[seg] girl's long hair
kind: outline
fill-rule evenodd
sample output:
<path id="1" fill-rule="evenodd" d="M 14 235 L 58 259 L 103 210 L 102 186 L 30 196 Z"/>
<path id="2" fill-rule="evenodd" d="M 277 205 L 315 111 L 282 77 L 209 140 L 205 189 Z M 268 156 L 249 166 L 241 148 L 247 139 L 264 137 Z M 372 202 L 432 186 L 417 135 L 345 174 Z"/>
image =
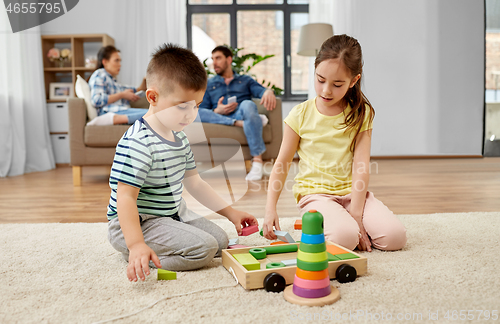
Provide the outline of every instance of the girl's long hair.
<path id="1" fill-rule="evenodd" d="M 354 130 L 354 137 L 351 143 L 350 149 L 353 153 L 356 143 L 356 138 L 359 133 L 365 118 L 367 104 L 370 109 L 369 124 L 373 122 L 375 112 L 371 104 L 361 90 L 362 72 L 363 67 L 362 52 L 359 42 L 355 38 L 345 35 L 334 35 L 323 43 L 319 52 L 315 60 L 315 69 L 322 62 L 329 59 L 338 59 L 347 69 L 353 78 L 359 74 L 360 78 L 353 87 L 349 89 L 343 99 L 345 105 L 350 104 L 352 109 L 345 118 L 344 128 L 346 132 Z"/>

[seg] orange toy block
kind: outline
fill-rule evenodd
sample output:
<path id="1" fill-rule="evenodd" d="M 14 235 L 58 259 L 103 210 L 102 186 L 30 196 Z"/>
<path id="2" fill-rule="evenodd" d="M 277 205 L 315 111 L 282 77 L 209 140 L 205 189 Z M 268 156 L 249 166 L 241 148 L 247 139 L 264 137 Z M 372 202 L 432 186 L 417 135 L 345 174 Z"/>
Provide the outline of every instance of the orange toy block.
<path id="1" fill-rule="evenodd" d="M 327 245 L 326 248 L 327 252 L 328 252 L 333 255 L 342 254 L 350 253 L 351 252 L 344 249 L 343 249 L 334 245 Z"/>
<path id="2" fill-rule="evenodd" d="M 281 241 L 277 241 L 275 242 L 271 242 L 270 245 L 287 244 L 288 244 L 288 243 Z"/>
<path id="3" fill-rule="evenodd" d="M 297 230 L 301 230 L 302 228 L 302 219 L 297 219 L 294 224 L 294 229 Z"/>

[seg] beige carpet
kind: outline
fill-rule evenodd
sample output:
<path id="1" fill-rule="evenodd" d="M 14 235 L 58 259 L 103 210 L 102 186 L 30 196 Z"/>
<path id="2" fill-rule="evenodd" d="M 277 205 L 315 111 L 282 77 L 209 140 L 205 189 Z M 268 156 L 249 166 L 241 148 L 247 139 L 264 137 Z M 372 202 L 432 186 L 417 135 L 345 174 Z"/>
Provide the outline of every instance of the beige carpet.
<path id="1" fill-rule="evenodd" d="M 403 251 L 388 253 L 378 251 L 363 254 L 368 258 L 368 273 L 352 283 L 342 285 L 332 281 L 340 289 L 341 299 L 335 304 L 321 308 L 301 307 L 287 303 L 281 294 L 268 293 L 263 290 L 245 291 L 241 286 L 202 291 L 198 293 L 170 298 L 166 297 L 214 287 L 235 285 L 235 279 L 222 267 L 220 259 L 216 259 L 207 267 L 197 271 L 178 273 L 177 281 L 156 281 L 154 272 L 145 282 L 129 283 L 125 275 L 126 264 L 118 253 L 113 250 L 106 239 L 106 224 L 0 224 L 0 323 L 92 323 L 111 319 L 144 310 L 113 323 L 281 323 L 315 319 L 330 322 L 371 322 L 368 313 L 375 319 L 403 322 L 428 322 L 430 311 L 438 322 L 444 322 L 447 310 L 451 321 L 455 309 L 456 322 L 468 322 L 459 319 L 461 310 L 474 310 L 466 316 L 484 319 L 487 313 L 478 311 L 500 311 L 500 255 L 499 250 L 500 212 L 492 213 L 437 214 L 431 215 L 404 215 L 400 216 L 408 230 L 408 244 Z M 239 240 L 241 244 L 252 245 L 267 244 L 266 240 L 255 234 Z M 290 232 L 298 240 L 301 233 L 292 229 L 294 219 L 281 219 L 282 229 Z M 237 235 L 227 220 L 216 220 L 233 238 Z M 154 306 L 143 309 L 159 300 Z"/>

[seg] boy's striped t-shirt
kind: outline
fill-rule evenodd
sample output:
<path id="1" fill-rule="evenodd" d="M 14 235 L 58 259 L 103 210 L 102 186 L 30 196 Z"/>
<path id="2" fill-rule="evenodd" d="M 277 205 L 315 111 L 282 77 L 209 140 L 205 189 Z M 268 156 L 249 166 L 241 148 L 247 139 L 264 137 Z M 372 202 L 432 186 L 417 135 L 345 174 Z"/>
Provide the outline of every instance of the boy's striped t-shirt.
<path id="1" fill-rule="evenodd" d="M 118 181 L 140 189 L 137 201 L 138 213 L 169 217 L 178 216 L 178 209 L 181 199 L 183 187 L 182 181 L 186 170 L 194 170 L 196 166 L 189 142 L 184 132 L 173 132 L 176 142 L 168 141 L 153 130 L 143 118 L 133 124 L 122 137 L 118 143 L 110 175 L 109 184 L 111 188 L 111 194 L 107 214 L 108 221 L 117 217 L 117 189 Z"/>

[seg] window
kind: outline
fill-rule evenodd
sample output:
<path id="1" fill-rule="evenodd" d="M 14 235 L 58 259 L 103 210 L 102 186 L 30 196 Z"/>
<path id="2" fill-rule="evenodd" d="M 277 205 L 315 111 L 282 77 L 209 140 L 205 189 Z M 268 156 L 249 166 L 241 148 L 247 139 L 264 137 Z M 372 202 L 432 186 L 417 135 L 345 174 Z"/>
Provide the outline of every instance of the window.
<path id="1" fill-rule="evenodd" d="M 486 0 L 486 58 L 486 102 L 496 102 L 500 101 L 500 1 L 496 0 Z"/>
<path id="2" fill-rule="evenodd" d="M 296 54 L 301 26 L 308 23 L 308 0 L 189 0 L 187 6 L 187 19 L 188 45 L 199 57 L 202 61 L 207 59 L 207 66 L 211 65 L 211 50 L 218 45 L 228 44 L 234 48 L 245 48 L 240 53 L 255 53 L 261 55 L 273 55 L 275 56 L 256 65 L 252 70 L 259 82 L 266 81 L 284 90 L 282 99 L 306 100 L 307 92 L 309 61 L 307 57 L 303 57 Z"/>

